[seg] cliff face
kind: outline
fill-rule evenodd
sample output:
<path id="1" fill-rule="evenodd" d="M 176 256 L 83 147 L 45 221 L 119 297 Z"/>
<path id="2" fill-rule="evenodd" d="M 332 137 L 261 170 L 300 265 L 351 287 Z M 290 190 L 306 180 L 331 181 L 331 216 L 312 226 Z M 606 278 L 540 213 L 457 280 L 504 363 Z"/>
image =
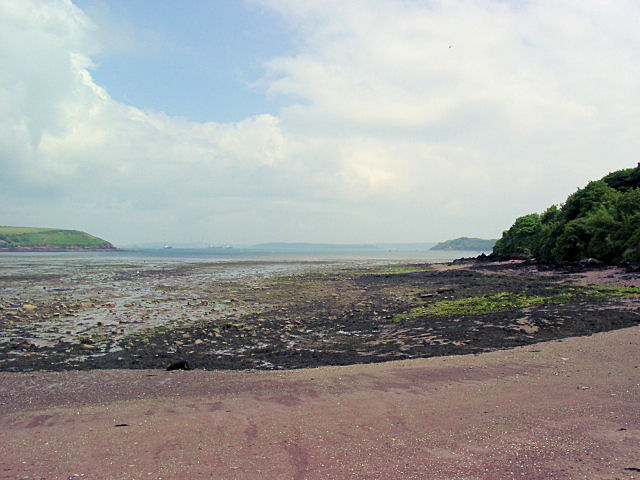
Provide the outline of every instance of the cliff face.
<path id="1" fill-rule="evenodd" d="M 70 251 L 115 250 L 115 247 L 107 241 L 84 232 L 73 230 L 67 230 L 47 228 L 19 227 L 10 227 L 4 226 L 0 228 L 0 251 Z"/>

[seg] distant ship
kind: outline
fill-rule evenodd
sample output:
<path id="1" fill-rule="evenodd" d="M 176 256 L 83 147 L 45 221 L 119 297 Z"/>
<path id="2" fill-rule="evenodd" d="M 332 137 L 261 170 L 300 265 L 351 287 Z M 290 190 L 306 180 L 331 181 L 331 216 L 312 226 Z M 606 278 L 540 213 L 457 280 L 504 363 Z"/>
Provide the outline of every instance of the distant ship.
<path id="1" fill-rule="evenodd" d="M 174 248 L 170 245 L 164 245 L 164 247 L 162 248 L 166 249 L 170 249 Z"/>
<path id="2" fill-rule="evenodd" d="M 208 247 L 210 249 L 231 249 L 234 248 L 230 245 L 218 246 L 210 244 Z"/>

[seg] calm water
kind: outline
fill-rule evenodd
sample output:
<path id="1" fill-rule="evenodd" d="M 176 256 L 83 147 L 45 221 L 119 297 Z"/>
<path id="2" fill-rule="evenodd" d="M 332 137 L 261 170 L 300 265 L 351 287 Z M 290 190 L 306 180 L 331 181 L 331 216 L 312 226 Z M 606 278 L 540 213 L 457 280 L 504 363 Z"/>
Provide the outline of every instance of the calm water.
<path id="1" fill-rule="evenodd" d="M 295 269 L 294 264 L 311 262 L 349 264 L 405 263 L 444 263 L 463 257 L 473 257 L 482 253 L 477 251 L 390 250 L 378 249 L 280 249 L 276 250 L 241 248 L 218 249 L 208 248 L 172 248 L 170 249 L 147 249 L 106 252 L 0 252 L 0 275 L 23 273 L 44 273 L 48 271 L 65 269 L 103 268 L 111 266 L 136 266 L 147 267 L 168 266 L 180 264 L 203 263 L 219 264 L 227 270 L 246 270 L 247 262 L 252 264 L 252 271 L 260 271 L 261 263 L 267 271 L 273 269 L 275 264 L 282 264 L 278 270 L 290 268 Z"/>
<path id="2" fill-rule="evenodd" d="M 480 252 L 462 251 L 399 250 L 367 249 L 306 249 L 276 250 L 236 248 L 224 249 L 202 248 L 198 249 L 172 248 L 168 249 L 146 249 L 126 251 L 96 252 L 0 252 L 0 297 L 42 294 L 40 290 L 46 282 L 56 278 L 58 283 L 73 283 L 73 288 L 89 291 L 106 287 L 116 287 L 124 292 L 131 290 L 130 295 L 134 297 L 146 292 L 147 287 L 142 279 L 152 274 L 158 283 L 163 277 L 174 278 L 176 271 L 189 271 L 188 282 L 195 282 L 201 277 L 207 279 L 243 279 L 249 283 L 269 276 L 293 274 L 337 266 L 365 266 L 404 263 L 440 263 L 463 257 L 477 256 Z"/>
<path id="3" fill-rule="evenodd" d="M 176 262 L 198 262 L 277 261 L 342 261 L 355 260 L 424 262 L 435 263 L 447 262 L 458 258 L 476 256 L 482 253 L 477 251 L 442 251 L 420 250 L 348 249 L 273 249 L 275 250 L 248 248 L 170 248 L 168 249 L 141 249 L 110 252 L 0 252 L 0 263 L 9 262 L 19 259 L 27 261 L 31 259 L 38 262 L 59 259 L 78 259 L 103 262 L 111 260 L 118 262 L 142 262 L 150 260 Z"/>
<path id="4" fill-rule="evenodd" d="M 443 263 L 457 258 L 477 256 L 481 252 L 473 251 L 454 251 L 359 249 L 307 249 L 275 250 L 238 248 L 224 249 L 202 248 L 198 249 L 172 248 L 168 249 L 145 249 L 126 251 L 98 252 L 0 252 L 0 296 L 15 294 L 17 290 L 30 290 L 22 280 L 34 279 L 40 276 L 56 276 L 90 288 L 96 288 L 105 283 L 112 283 L 114 279 L 134 273 L 138 275 L 153 271 L 168 271 L 175 268 L 196 267 L 202 275 L 222 279 L 258 279 L 266 276 L 292 274 L 334 266 L 362 266 L 401 263 Z M 31 288 L 39 283 L 28 282 Z"/>

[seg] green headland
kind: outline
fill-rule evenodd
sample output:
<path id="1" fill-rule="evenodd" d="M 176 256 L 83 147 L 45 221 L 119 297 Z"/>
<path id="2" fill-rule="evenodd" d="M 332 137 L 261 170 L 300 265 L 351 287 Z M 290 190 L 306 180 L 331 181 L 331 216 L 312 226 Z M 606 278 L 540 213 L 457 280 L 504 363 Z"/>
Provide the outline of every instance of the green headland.
<path id="1" fill-rule="evenodd" d="M 0 251 L 51 251 L 74 250 L 115 250 L 115 247 L 107 241 L 84 232 L 73 230 L 69 230 L 50 228 L 16 227 L 4 226 L 0 226 Z"/>
<path id="2" fill-rule="evenodd" d="M 458 238 L 441 242 L 432 247 L 431 250 L 454 250 L 485 251 L 491 251 L 496 241 L 495 239 L 486 239 L 463 237 Z"/>

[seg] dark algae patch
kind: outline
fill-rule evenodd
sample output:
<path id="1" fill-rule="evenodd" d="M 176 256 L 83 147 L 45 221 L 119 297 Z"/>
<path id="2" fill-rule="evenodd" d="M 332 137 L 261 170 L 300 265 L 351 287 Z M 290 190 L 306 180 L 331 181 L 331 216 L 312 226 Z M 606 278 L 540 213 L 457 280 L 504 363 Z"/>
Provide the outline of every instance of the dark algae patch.
<path id="1" fill-rule="evenodd" d="M 5 338 L 0 344 L 0 371 L 112 368 L 164 368 L 184 362 L 191 368 L 222 369 L 277 369 L 378 362 L 421 357 L 474 353 L 623 328 L 640 323 L 640 288 L 577 284 L 571 275 L 532 272 L 512 266 L 477 267 L 413 265 L 351 266 L 321 264 L 292 273 L 240 278 L 215 276 L 208 265 L 135 272 L 129 276 L 117 272 L 110 274 L 111 290 L 99 282 L 84 290 L 78 288 L 79 278 L 72 279 L 75 290 L 46 294 L 31 303 L 5 292 L 0 300 L 0 324 Z M 65 279 L 46 277 L 20 280 L 51 289 Z M 68 335 L 62 334 L 75 317 L 83 328 Z M 122 298 L 120 292 L 140 287 L 131 298 Z"/>

